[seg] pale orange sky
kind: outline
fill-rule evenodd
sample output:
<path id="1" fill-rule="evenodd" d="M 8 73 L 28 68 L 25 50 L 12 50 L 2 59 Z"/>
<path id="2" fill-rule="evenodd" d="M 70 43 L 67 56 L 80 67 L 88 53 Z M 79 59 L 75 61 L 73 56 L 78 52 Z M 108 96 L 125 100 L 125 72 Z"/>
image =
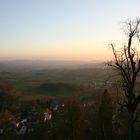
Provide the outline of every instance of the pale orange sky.
<path id="1" fill-rule="evenodd" d="M 36 59 L 71 60 L 105 60 L 112 59 L 112 52 L 108 45 L 111 42 L 119 42 L 123 43 L 123 31 L 121 30 L 122 24 L 120 23 L 128 18 L 134 18 L 140 16 L 140 0 L 119 0 L 115 1 L 111 0 L 59 0 L 37 0 L 39 1 L 31 0 L 4 0 L 0 2 L 0 15 L 1 19 L 0 26 L 0 60 L 5 59 Z"/>
<path id="2" fill-rule="evenodd" d="M 48 42 L 44 41 L 40 42 L 36 41 L 37 42 L 31 41 L 33 42 L 27 41 L 26 40 L 24 44 L 23 41 L 17 41 L 13 42 L 13 41 L 7 43 L 6 45 L 8 46 L 10 45 L 11 47 L 7 50 L 5 46 L 2 50 L 2 52 L 0 58 L 3 59 L 38 59 L 45 60 L 43 59 L 64 60 L 88 60 L 86 61 L 93 60 L 106 60 L 111 59 L 112 55 L 111 47 L 109 50 L 109 46 L 105 42 L 103 43 L 99 41 L 93 41 L 86 40 L 82 41 L 64 41 Z M 15 48 L 14 47 L 15 45 L 21 47 Z M 22 48 L 22 51 L 19 50 Z M 104 45 L 103 47 L 101 46 Z"/>

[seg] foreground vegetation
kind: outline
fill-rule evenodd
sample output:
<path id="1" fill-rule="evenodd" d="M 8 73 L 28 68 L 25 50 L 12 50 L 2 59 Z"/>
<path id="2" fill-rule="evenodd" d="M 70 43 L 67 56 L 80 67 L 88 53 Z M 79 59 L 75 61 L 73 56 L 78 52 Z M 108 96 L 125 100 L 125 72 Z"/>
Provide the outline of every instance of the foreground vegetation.
<path id="1" fill-rule="evenodd" d="M 105 139 L 106 140 L 121 140 L 127 139 L 127 116 L 126 112 L 118 112 L 118 106 L 115 100 L 115 93 L 110 94 L 107 90 L 95 90 L 91 89 L 95 92 L 94 93 L 86 89 L 86 96 L 83 92 L 83 87 L 75 87 L 73 88 L 80 93 L 70 96 L 64 96 L 60 98 L 54 97 L 55 98 L 49 97 L 37 99 L 31 98 L 30 100 L 26 100 L 21 96 L 14 95 L 15 89 L 12 84 L 8 83 L 3 83 L 0 87 L 0 135 L 1 139 L 6 140 L 16 139 L 18 140 L 23 139 L 36 140 L 40 139 L 41 140 L 49 139 L 54 140 L 93 140 L 91 139 L 101 140 Z M 43 88 L 51 90 L 53 85 L 56 88 L 58 85 L 57 90 L 61 89 L 62 84 L 65 87 L 62 91 L 67 88 L 70 90 L 72 85 L 69 86 L 61 83 L 53 84 L 43 85 Z M 140 124 L 137 122 L 135 127 L 136 127 L 137 132 L 139 132 L 140 128 Z M 140 135 L 137 133 L 136 135 L 136 139 L 139 139 Z M 45 116 L 45 113 L 51 114 L 51 116 Z M 79 90 L 76 89 L 79 88 Z"/>

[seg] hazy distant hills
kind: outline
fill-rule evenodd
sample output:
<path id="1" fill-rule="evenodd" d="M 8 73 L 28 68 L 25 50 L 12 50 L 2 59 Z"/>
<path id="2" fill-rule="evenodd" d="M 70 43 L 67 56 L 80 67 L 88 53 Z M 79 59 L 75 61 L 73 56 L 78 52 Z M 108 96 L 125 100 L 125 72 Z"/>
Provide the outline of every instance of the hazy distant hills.
<path id="1" fill-rule="evenodd" d="M 15 60 L 17 61 L 0 61 L 0 82 L 10 82 L 15 85 L 16 89 L 16 93 L 21 93 L 21 95 L 29 95 L 34 96 L 35 94 L 38 95 L 59 96 L 64 95 L 62 96 L 68 95 L 75 94 L 75 92 L 83 91 L 84 90 L 78 87 L 84 87 L 88 88 L 93 87 L 96 89 L 103 89 L 107 87 L 112 87 L 112 86 L 115 80 L 116 82 L 116 77 L 113 77 L 112 74 L 114 75 L 114 71 L 112 72 L 111 68 L 106 67 L 105 63 L 101 62 L 93 61 L 88 62 L 78 61 L 19 61 Z M 41 85 L 45 86 L 44 87 L 40 89 Z"/>
<path id="2" fill-rule="evenodd" d="M 35 70 L 52 69 L 71 69 L 92 68 L 103 68 L 105 65 L 106 64 L 102 62 L 92 61 L 88 62 L 82 61 L 49 61 L 33 60 L 10 60 L 12 61 L 8 60 L 10 61 L 0 61 L 0 72 L 5 71 L 11 71 L 9 72 L 18 71 L 28 71 Z"/>

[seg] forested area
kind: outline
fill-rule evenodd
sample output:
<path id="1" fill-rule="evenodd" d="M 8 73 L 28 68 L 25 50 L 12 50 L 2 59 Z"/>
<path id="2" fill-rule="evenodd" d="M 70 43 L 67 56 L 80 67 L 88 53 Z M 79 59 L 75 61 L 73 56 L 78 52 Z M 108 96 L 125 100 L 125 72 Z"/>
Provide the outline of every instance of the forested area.
<path id="1" fill-rule="evenodd" d="M 18 140 L 23 139 L 36 140 L 40 139 L 41 140 L 49 139 L 54 140 L 94 140 L 92 139 L 101 140 L 116 140 L 121 139 L 123 140 L 128 138 L 127 135 L 128 134 L 127 127 L 127 110 L 119 111 L 119 107 L 117 103 L 111 93 L 106 90 L 102 90 L 102 93 L 94 93 L 97 95 L 93 97 L 93 103 L 87 102 L 83 102 L 79 98 L 75 96 L 71 96 L 60 99 L 48 99 L 36 100 L 24 101 L 19 97 L 15 97 L 12 93 L 14 89 L 13 85 L 6 83 L 1 85 L 0 104 L 0 135 L 1 139 L 6 140 L 16 139 Z M 140 123 L 136 122 L 136 139 L 139 139 Z"/>

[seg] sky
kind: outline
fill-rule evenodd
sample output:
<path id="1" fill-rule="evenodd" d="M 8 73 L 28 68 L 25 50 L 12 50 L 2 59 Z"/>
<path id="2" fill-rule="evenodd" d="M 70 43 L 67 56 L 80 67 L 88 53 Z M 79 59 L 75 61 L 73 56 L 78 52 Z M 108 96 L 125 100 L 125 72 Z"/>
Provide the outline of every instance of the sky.
<path id="1" fill-rule="evenodd" d="M 122 22 L 128 19 L 133 19 L 140 16 L 140 0 L 0 0 L 0 60 L 8 59 L 13 60 L 13 59 L 52 60 L 104 60 L 108 60 L 112 58 L 112 53 L 110 47 L 107 45 L 111 42 L 123 41 Z"/>

